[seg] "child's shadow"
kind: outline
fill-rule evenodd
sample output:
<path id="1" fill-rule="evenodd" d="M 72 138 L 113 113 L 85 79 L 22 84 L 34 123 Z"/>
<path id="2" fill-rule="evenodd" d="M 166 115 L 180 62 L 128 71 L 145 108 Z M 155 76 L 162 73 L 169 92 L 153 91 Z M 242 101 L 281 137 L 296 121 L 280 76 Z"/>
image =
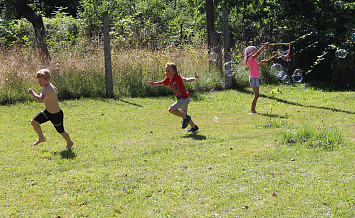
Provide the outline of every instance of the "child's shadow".
<path id="1" fill-rule="evenodd" d="M 191 133 L 193 134 L 189 134 L 181 137 L 184 138 L 191 138 L 195 140 L 206 140 L 206 136 L 197 134 L 198 133 Z"/>
<path id="2" fill-rule="evenodd" d="M 77 156 L 76 153 L 73 152 L 72 149 L 67 149 L 69 150 L 64 150 L 59 153 L 61 155 L 62 159 L 73 159 Z"/>

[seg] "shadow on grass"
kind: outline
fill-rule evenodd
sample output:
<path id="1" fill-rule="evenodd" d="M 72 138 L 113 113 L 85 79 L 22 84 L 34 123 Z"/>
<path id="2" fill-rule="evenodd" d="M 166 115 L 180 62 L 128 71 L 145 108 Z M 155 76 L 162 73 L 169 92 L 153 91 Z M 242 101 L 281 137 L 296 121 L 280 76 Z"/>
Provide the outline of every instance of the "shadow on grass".
<path id="1" fill-rule="evenodd" d="M 351 111 L 344 110 L 333 108 L 321 106 L 307 105 L 282 99 L 273 96 L 269 96 L 262 94 L 260 94 L 260 97 L 269 99 L 274 100 L 281 103 L 293 105 L 303 107 L 314 108 L 319 109 L 330 110 L 334 112 L 340 112 L 350 114 L 355 114 L 355 112 Z M 248 90 L 242 89 L 243 90 L 239 90 L 239 91 L 244 93 L 253 95 L 254 94 L 253 92 Z"/>
<path id="2" fill-rule="evenodd" d="M 193 134 L 189 134 L 181 137 L 184 138 L 191 138 L 195 140 L 206 140 L 207 138 L 207 137 L 203 135 L 199 135 L 198 133 L 191 133 Z"/>
<path id="3" fill-rule="evenodd" d="M 76 153 L 73 152 L 72 149 L 67 149 L 69 150 L 64 150 L 59 153 L 61 155 L 62 159 L 73 159 L 77 156 Z M 58 154 L 56 151 L 55 154 Z"/>
<path id="4" fill-rule="evenodd" d="M 120 98 L 119 97 L 118 101 L 124 102 L 124 103 L 139 107 L 143 107 L 144 106 L 135 103 L 124 100 Z"/>
<path id="5" fill-rule="evenodd" d="M 279 118 L 286 119 L 288 118 L 287 114 L 285 115 L 270 114 L 268 113 L 259 113 L 259 112 L 255 115 L 257 115 L 273 118 L 277 118 L 275 117 Z"/>

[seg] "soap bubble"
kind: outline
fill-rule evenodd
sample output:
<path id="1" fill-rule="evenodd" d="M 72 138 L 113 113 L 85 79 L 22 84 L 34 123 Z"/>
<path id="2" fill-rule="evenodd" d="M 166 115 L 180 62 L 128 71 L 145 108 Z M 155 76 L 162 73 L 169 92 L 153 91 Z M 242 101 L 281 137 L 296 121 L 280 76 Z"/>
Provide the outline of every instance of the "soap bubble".
<path id="1" fill-rule="evenodd" d="M 231 60 L 230 62 L 226 62 L 224 65 L 224 66 L 225 71 L 224 69 L 226 76 L 232 76 L 234 70 L 231 65 L 233 63 Z"/>
<path id="2" fill-rule="evenodd" d="M 296 69 L 291 77 L 294 82 L 302 82 L 303 78 L 303 70 L 299 69 Z"/>
<path id="3" fill-rule="evenodd" d="M 286 74 L 287 75 L 284 71 L 279 71 L 276 75 L 279 79 L 283 78 Z"/>
<path id="4" fill-rule="evenodd" d="M 278 75 L 279 72 L 283 70 L 283 66 L 281 64 L 275 63 L 271 66 L 271 71 L 274 75 Z"/>
<path id="5" fill-rule="evenodd" d="M 224 65 L 225 67 L 236 63 L 233 61 L 229 61 L 230 62 L 226 62 Z"/>
<path id="6" fill-rule="evenodd" d="M 210 97 L 214 97 L 214 91 L 216 90 L 212 89 L 209 91 L 209 93 Z"/>
<path id="7" fill-rule="evenodd" d="M 344 49 L 338 49 L 335 53 L 336 57 L 341 58 L 345 58 L 346 57 L 348 52 Z"/>
<path id="8" fill-rule="evenodd" d="M 209 56 L 209 60 L 212 61 L 217 61 L 217 53 L 213 52 L 211 52 Z"/>
<path id="9" fill-rule="evenodd" d="M 230 70 L 225 70 L 225 75 L 228 76 L 232 76 L 233 74 L 233 69 L 228 69 Z"/>
<path id="10" fill-rule="evenodd" d="M 290 82 L 290 78 L 287 74 L 283 76 L 279 79 L 284 83 L 289 83 Z"/>
<path id="11" fill-rule="evenodd" d="M 278 49 L 278 55 L 287 55 L 288 51 L 289 50 L 285 51 L 280 49 Z"/>
<path id="12" fill-rule="evenodd" d="M 342 9 L 343 7 L 343 2 L 340 0 L 339 0 L 334 3 L 334 7 L 338 9 Z"/>

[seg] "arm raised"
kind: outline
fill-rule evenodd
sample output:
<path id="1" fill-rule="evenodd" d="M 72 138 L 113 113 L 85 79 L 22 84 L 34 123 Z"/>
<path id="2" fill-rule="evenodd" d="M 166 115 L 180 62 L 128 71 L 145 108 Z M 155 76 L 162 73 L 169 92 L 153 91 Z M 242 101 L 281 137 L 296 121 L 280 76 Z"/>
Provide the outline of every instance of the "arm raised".
<path id="1" fill-rule="evenodd" d="M 38 96 L 30 87 L 28 90 L 28 93 L 34 97 L 36 101 L 41 102 L 43 102 L 46 96 L 45 92 L 41 92 Z"/>
<path id="2" fill-rule="evenodd" d="M 152 86 L 164 86 L 164 83 L 162 81 L 154 82 L 153 81 L 153 80 L 149 81 L 148 80 L 148 84 L 150 84 Z"/>
<path id="3" fill-rule="evenodd" d="M 202 76 L 198 75 L 197 74 L 195 71 L 195 76 L 194 77 L 184 78 L 181 80 L 184 82 L 191 82 L 195 81 L 201 77 Z"/>
<path id="4" fill-rule="evenodd" d="M 264 44 L 253 56 L 255 58 L 261 54 L 261 53 L 264 49 L 266 47 L 271 43 L 267 42 L 265 43 Z"/>

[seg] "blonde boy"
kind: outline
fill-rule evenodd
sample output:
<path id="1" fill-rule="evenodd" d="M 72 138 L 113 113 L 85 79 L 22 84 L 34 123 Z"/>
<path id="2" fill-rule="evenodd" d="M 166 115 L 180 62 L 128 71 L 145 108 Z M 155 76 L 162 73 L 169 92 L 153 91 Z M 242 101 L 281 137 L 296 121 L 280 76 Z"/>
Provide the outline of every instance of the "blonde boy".
<path id="1" fill-rule="evenodd" d="M 31 123 L 39 138 L 33 145 L 34 146 L 46 141 L 42 131 L 40 125 L 41 124 L 50 120 L 56 129 L 62 136 L 67 142 L 66 149 L 70 149 L 74 144 L 69 135 L 64 129 L 63 121 L 64 115 L 62 110 L 60 109 L 56 92 L 57 92 L 57 88 L 53 86 L 50 82 L 50 74 L 49 70 L 45 69 L 41 69 L 36 73 L 36 77 L 39 85 L 43 88 L 42 92 L 38 95 L 30 88 L 28 89 L 28 93 L 34 97 L 36 101 L 45 103 L 45 109 L 35 116 L 31 121 Z"/>
<path id="2" fill-rule="evenodd" d="M 177 101 L 169 107 L 168 111 L 172 114 L 179 117 L 183 118 L 182 125 L 183 129 L 187 127 L 189 123 L 191 127 L 187 132 L 195 132 L 199 130 L 199 127 L 192 121 L 190 116 L 187 115 L 188 105 L 190 102 L 190 98 L 189 94 L 186 89 L 184 82 L 191 82 L 195 81 L 201 77 L 195 73 L 195 77 L 185 78 L 178 74 L 177 67 L 174 63 L 167 63 L 165 67 L 165 74 L 166 76 L 164 80 L 155 82 L 151 81 L 148 81 L 149 84 L 153 86 L 170 86 L 177 98 Z"/>

